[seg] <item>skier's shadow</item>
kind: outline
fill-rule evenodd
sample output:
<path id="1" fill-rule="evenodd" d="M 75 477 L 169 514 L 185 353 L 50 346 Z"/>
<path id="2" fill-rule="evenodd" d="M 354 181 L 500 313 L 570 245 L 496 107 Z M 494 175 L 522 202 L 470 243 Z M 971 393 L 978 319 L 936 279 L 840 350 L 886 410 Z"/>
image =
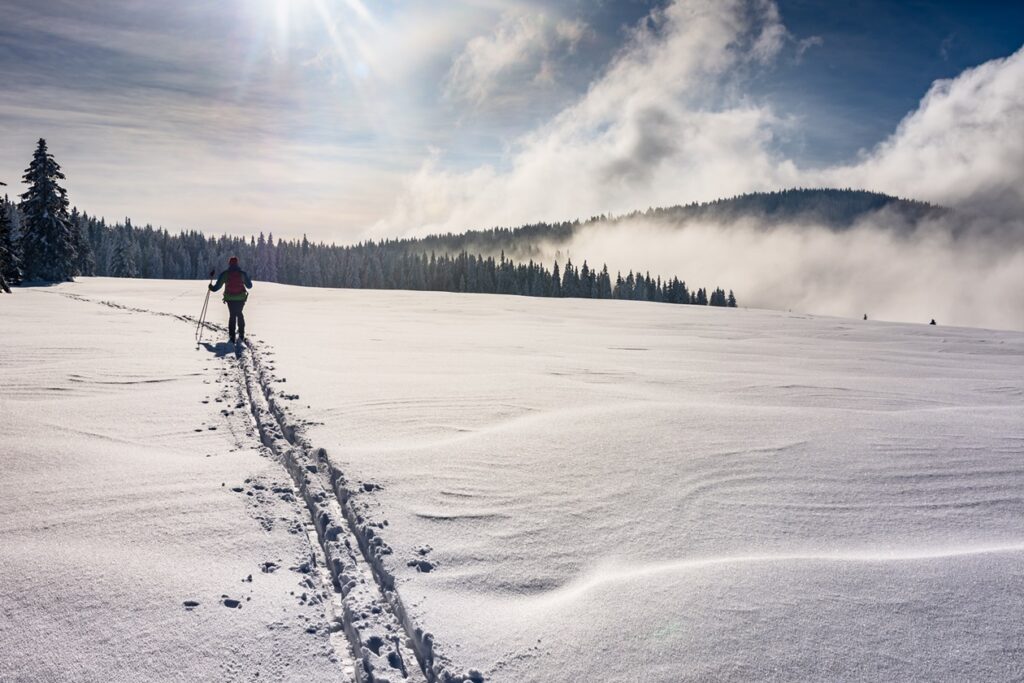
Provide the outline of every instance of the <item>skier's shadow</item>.
<path id="1" fill-rule="evenodd" d="M 214 354 L 218 358 L 222 358 L 230 354 L 233 355 L 237 355 L 235 345 L 228 342 L 219 342 L 215 344 L 208 342 L 202 342 L 202 346 L 208 351 Z"/>

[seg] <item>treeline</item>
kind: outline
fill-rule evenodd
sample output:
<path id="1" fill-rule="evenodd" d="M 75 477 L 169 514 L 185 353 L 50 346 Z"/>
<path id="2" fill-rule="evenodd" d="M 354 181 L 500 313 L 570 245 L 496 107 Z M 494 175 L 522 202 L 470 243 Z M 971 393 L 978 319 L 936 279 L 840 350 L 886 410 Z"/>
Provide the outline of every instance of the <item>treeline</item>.
<path id="1" fill-rule="evenodd" d="M 736 298 L 731 290 L 691 288 L 678 277 L 664 279 L 639 270 L 612 276 L 606 267 L 592 268 L 586 260 L 579 266 L 569 260 L 561 266 L 556 260 L 550 268 L 538 261 L 508 259 L 504 252 L 474 253 L 468 249 L 433 249 L 440 244 L 430 239 L 369 241 L 349 246 L 276 239 L 272 235 L 246 238 L 229 236 L 209 237 L 197 231 L 184 231 L 175 235 L 153 226 L 135 227 L 128 219 L 116 225 L 67 207 L 67 198 L 58 181 L 65 178 L 41 139 L 32 165 L 24 177 L 30 187 L 18 205 L 6 198 L 0 204 L 0 270 L 13 285 L 22 279 L 67 280 L 79 275 L 167 279 L 201 279 L 226 266 L 228 257 L 236 255 L 254 280 L 318 287 L 385 289 L 511 294 L 528 296 L 602 298 L 736 307 Z M 27 253 L 18 247 L 32 243 L 31 234 L 42 230 L 46 253 Z"/>
<path id="2" fill-rule="evenodd" d="M 104 276 L 179 279 L 205 278 L 211 269 L 222 270 L 230 256 L 238 256 L 244 267 L 255 280 L 316 287 L 387 289 L 507 294 L 549 297 L 608 298 L 723 306 L 736 306 L 733 291 L 693 289 L 677 277 L 663 279 L 648 272 L 609 273 L 607 267 L 591 268 L 588 261 L 577 267 L 570 258 L 562 267 L 557 261 L 550 267 L 536 261 L 517 262 L 500 254 L 497 258 L 463 251 L 455 254 L 418 251 L 414 242 L 403 240 L 370 241 L 350 246 L 275 239 L 273 235 L 247 239 L 228 236 L 209 238 L 195 230 L 172 235 L 165 230 L 133 226 L 130 222 L 109 226 L 103 220 L 81 215 L 73 219 L 84 232 L 95 256 L 94 274 Z"/>

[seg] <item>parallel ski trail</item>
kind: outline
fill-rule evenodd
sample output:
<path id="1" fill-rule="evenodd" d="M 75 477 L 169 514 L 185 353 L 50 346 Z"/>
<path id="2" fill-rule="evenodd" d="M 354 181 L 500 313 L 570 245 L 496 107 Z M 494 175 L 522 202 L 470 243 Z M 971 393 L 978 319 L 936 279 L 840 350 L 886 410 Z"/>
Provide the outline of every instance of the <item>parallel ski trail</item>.
<path id="1" fill-rule="evenodd" d="M 342 626 L 359 666 L 356 674 L 361 682 L 400 681 L 432 683 L 480 683 L 484 678 L 474 670 L 465 675 L 451 671 L 448 663 L 435 653 L 433 636 L 414 623 L 395 587 L 395 580 L 382 559 L 392 551 L 378 534 L 379 529 L 367 522 L 353 504 L 354 491 L 350 489 L 343 473 L 330 462 L 324 449 L 313 447 L 277 397 L 271 385 L 272 380 L 262 360 L 261 343 L 247 341 L 245 351 L 237 355 L 237 363 L 232 366 L 264 445 L 274 453 L 291 476 L 307 507 L 335 590 L 340 599 Z M 59 293 L 71 299 L 128 311 L 173 318 L 192 324 L 198 324 L 197 318 L 128 306 L 109 301 L 96 300 L 69 293 Z M 212 331 L 224 331 L 222 326 L 207 322 L 204 326 Z"/>

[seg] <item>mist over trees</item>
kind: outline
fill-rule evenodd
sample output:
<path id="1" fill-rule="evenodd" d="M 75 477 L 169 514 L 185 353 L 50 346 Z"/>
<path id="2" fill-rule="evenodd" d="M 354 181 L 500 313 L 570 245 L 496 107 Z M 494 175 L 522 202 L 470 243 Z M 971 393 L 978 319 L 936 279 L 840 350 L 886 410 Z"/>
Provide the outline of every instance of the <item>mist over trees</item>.
<path id="1" fill-rule="evenodd" d="M 665 279 L 644 272 L 611 275 L 606 267 L 595 268 L 585 261 L 578 267 L 571 259 L 560 265 L 557 261 L 550 268 L 536 261 L 516 262 L 502 254 L 496 257 L 462 251 L 457 253 L 422 251 L 415 242 L 404 240 L 370 241 L 351 246 L 316 244 L 307 239 L 287 241 L 260 234 L 258 238 L 209 237 L 194 231 L 172 236 L 164 230 L 132 227 L 130 222 L 108 227 L 103 221 L 84 216 L 85 230 L 97 255 L 95 274 L 122 277 L 181 278 L 203 278 L 211 268 L 222 268 L 230 255 L 237 255 L 252 277 L 258 280 L 307 286 L 510 294 L 531 296 L 628 299 L 675 303 L 711 303 L 706 289 L 690 290 L 685 282 L 676 277 Z M 722 293 L 721 302 L 714 305 L 727 305 Z"/>
<path id="2" fill-rule="evenodd" d="M 213 269 L 222 269 L 231 255 L 238 256 L 243 266 L 255 280 L 318 287 L 385 289 L 511 294 L 531 296 L 622 299 L 684 304 L 736 306 L 735 297 L 721 290 L 692 289 L 678 277 L 662 278 L 640 270 L 612 275 L 606 267 L 592 267 L 585 261 L 578 267 L 571 259 L 550 268 L 536 261 L 517 262 L 501 254 L 495 257 L 461 251 L 457 253 L 426 251 L 417 240 L 396 240 L 370 241 L 350 246 L 275 239 L 272 234 L 247 239 L 229 236 L 209 237 L 197 231 L 184 231 L 176 235 L 151 226 L 135 227 L 129 220 L 113 225 L 75 210 L 69 220 L 88 245 L 88 257 L 77 260 L 74 267 L 75 274 L 117 277 L 171 279 L 203 279 Z M 17 206 L 6 200 L 0 203 L 0 213 L 17 214 Z"/>
<path id="3" fill-rule="evenodd" d="M 197 231 L 184 231 L 174 236 L 164 229 L 134 226 L 129 219 L 113 224 L 69 208 L 67 193 L 59 183 L 66 178 L 41 138 L 23 181 L 29 186 L 18 205 L 6 197 L 0 200 L 0 271 L 6 283 L 17 284 L 24 280 L 67 281 L 78 275 L 165 279 L 202 279 L 212 270 L 224 267 L 229 256 L 237 256 L 255 280 L 316 287 L 417 290 L 627 300 L 734 307 L 738 304 L 732 290 L 691 288 L 678 277 L 663 278 L 641 269 L 612 275 L 606 266 L 598 267 L 555 259 L 550 268 L 536 259 L 513 260 L 500 249 L 492 250 L 486 238 L 459 242 L 459 236 L 432 236 L 420 239 L 369 241 L 350 246 L 275 239 L 272 234 L 247 239 L 233 236 L 208 237 Z M 529 227 L 517 231 L 494 230 L 492 235 L 531 234 Z M 542 227 L 563 231 L 579 223 Z"/>
<path id="4" fill-rule="evenodd" d="M 780 225 L 810 225 L 821 226 L 837 231 L 847 230 L 864 218 L 881 211 L 889 212 L 894 226 L 914 226 L 921 220 L 943 216 L 949 213 L 948 209 L 923 202 L 862 190 L 823 188 L 798 188 L 771 192 L 756 192 L 718 200 L 637 211 L 618 216 L 598 215 L 585 220 L 529 224 L 514 228 L 497 227 L 488 229 L 433 235 L 413 240 L 423 249 L 453 252 L 464 250 L 498 254 L 502 250 L 513 257 L 526 258 L 534 257 L 570 242 L 578 232 L 596 224 L 613 225 L 638 219 L 647 219 L 663 225 L 684 228 L 687 224 L 700 222 L 727 225 L 747 220 L 766 229 Z"/>

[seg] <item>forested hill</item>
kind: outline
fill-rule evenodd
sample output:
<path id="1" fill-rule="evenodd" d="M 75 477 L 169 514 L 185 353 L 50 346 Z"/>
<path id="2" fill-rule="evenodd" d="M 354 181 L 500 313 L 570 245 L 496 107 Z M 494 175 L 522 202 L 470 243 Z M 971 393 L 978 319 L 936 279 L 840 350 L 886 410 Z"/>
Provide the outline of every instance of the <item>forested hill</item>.
<path id="1" fill-rule="evenodd" d="M 617 223 L 639 219 L 654 220 L 681 228 L 692 222 L 710 222 L 727 225 L 747 220 L 767 229 L 779 225 L 819 225 L 838 231 L 848 229 L 859 221 L 877 214 L 879 220 L 897 230 L 907 229 L 925 218 L 942 216 L 949 210 L 928 203 L 862 190 L 820 188 L 751 193 L 707 202 L 637 211 L 620 216 L 596 216 L 584 221 L 577 220 L 558 223 L 537 223 L 514 228 L 493 228 L 456 234 L 450 233 L 400 241 L 412 248 L 427 251 L 474 251 L 497 254 L 503 251 L 521 258 L 543 253 L 543 246 L 556 246 L 568 242 L 579 229 L 599 223 Z"/>
<path id="2" fill-rule="evenodd" d="M 694 220 L 702 220 L 729 223 L 744 219 L 759 220 L 771 225 L 786 223 L 821 225 L 835 229 L 846 229 L 870 215 L 883 210 L 911 224 L 926 218 L 943 214 L 945 209 L 920 201 L 899 198 L 884 194 L 860 190 L 822 188 L 818 189 L 792 189 L 774 192 L 752 193 L 705 203 L 698 203 L 648 211 L 647 214 L 683 223 Z"/>
<path id="3" fill-rule="evenodd" d="M 750 194 L 701 204 L 654 209 L 617 217 L 599 216 L 583 221 L 531 225 L 340 246 L 294 240 L 275 240 L 273 235 L 208 237 L 194 230 L 173 235 L 160 228 L 133 226 L 129 220 L 114 225 L 75 210 L 58 218 L 56 237 L 67 241 L 61 254 L 41 259 L 28 249 L 48 214 L 35 215 L 31 204 L 16 205 L 5 198 L 0 204 L 0 270 L 8 283 L 16 284 L 24 273 L 45 279 L 65 279 L 78 274 L 154 278 L 203 278 L 212 269 L 222 268 L 229 255 L 238 255 L 255 279 L 311 286 L 429 290 L 595 298 L 619 298 L 705 305 L 736 306 L 734 294 L 716 283 L 714 289 L 688 284 L 679 273 L 650 273 L 642 262 L 626 272 L 611 272 L 602 264 L 554 260 L 549 268 L 544 261 L 583 226 L 641 219 L 662 221 L 683 228 L 688 222 L 711 221 L 727 224 L 747 218 L 765 226 L 780 224 L 823 224 L 839 231 L 880 210 L 893 224 L 912 225 L 926 216 L 941 214 L 945 210 L 926 204 L 863 191 L 819 189 Z M 39 264 L 59 264 L 64 275 L 47 277 Z M 53 211 L 67 212 L 58 203 Z"/>

